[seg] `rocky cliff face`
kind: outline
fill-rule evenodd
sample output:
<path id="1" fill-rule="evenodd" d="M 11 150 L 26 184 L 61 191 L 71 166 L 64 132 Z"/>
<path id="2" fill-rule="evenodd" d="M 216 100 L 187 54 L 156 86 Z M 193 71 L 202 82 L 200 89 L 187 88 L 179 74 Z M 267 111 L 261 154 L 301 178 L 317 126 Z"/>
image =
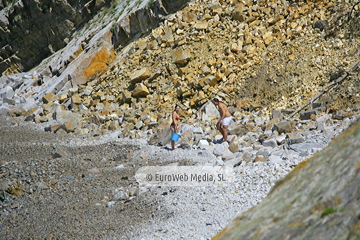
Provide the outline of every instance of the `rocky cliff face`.
<path id="1" fill-rule="evenodd" d="M 63 1 L 55 1 L 47 0 L 43 1 L 23 0 L 3 8 L 0 14 L 0 74 L 7 75 L 19 72 L 25 72 L 38 65 L 41 61 L 68 45 L 73 37 L 72 34 L 85 26 L 88 21 L 98 13 L 101 8 L 103 10 L 102 23 L 106 25 L 120 16 L 124 11 L 137 10 L 123 18 L 117 23 L 113 37 L 115 48 L 121 44 L 125 45 L 134 38 L 140 36 L 156 26 L 163 20 L 163 16 L 174 12 L 185 5 L 188 0 L 177 1 L 173 3 L 170 1 L 157 1 L 154 3 L 146 5 L 149 1 L 143 1 L 141 8 L 139 2 L 127 1 L 125 6 L 121 5 L 121 8 L 117 7 L 117 14 L 115 9 L 118 4 L 116 1 L 108 1 L 103 0 Z M 56 67 L 57 71 L 60 67 L 64 68 L 73 59 L 63 59 L 62 65 Z M 110 9 L 104 13 L 103 7 Z"/>
<path id="2" fill-rule="evenodd" d="M 69 42 L 72 34 L 78 28 L 85 23 L 100 10 L 101 7 L 105 5 L 105 1 L 88 1 L 84 0 L 78 1 L 56 1 L 46 0 L 44 1 L 22 0 L 1 10 L 0 29 L 0 53 L 1 57 L 0 62 L 0 73 L 7 75 L 18 72 L 27 71 L 39 64 L 45 58 L 66 46 Z"/>
<path id="3" fill-rule="evenodd" d="M 117 48 L 120 46 L 124 47 L 131 41 L 151 32 L 151 30 L 157 27 L 159 23 L 165 20 L 165 16 L 175 12 L 180 9 L 184 7 L 189 0 L 170 1 L 164 0 L 158 1 L 152 1 L 147 7 L 138 9 L 137 11 L 131 13 L 123 18 L 114 25 L 113 43 L 115 48 Z"/>
<path id="4" fill-rule="evenodd" d="M 360 163 L 359 158 L 360 150 L 360 123 L 356 122 L 353 126 L 341 135 L 334 139 L 328 147 L 313 157 L 301 163 L 289 174 L 275 185 L 269 195 L 259 205 L 237 217 L 219 234 L 212 239 L 336 239 L 359 239 L 360 233 L 360 189 L 359 185 L 360 179 Z"/>

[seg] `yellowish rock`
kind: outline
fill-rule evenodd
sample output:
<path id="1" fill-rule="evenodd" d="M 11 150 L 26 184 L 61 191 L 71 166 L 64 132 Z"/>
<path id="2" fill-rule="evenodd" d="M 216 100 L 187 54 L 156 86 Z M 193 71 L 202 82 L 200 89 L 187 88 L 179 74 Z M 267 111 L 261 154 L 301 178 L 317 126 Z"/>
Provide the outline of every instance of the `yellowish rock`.
<path id="1" fill-rule="evenodd" d="M 139 70 L 132 73 L 130 76 L 131 83 L 133 83 L 134 84 L 146 79 L 149 77 L 150 77 L 151 73 L 149 69 L 147 68 L 143 68 Z"/>
<path id="2" fill-rule="evenodd" d="M 148 89 L 144 84 L 140 83 L 139 85 L 138 83 L 132 93 L 132 96 L 135 97 L 145 97 L 149 94 L 149 90 Z"/>

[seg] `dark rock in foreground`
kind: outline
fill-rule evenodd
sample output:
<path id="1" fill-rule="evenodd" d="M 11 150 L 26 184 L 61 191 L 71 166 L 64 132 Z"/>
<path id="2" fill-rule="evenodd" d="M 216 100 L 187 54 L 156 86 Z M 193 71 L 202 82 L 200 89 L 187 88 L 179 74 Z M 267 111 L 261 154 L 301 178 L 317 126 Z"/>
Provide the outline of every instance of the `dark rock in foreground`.
<path id="1" fill-rule="evenodd" d="M 359 158 L 360 152 L 360 124 L 358 120 L 353 126 L 333 140 L 331 144 L 312 158 L 299 164 L 293 171 L 275 185 L 268 196 L 258 205 L 235 219 L 213 239 L 359 239 L 360 233 L 360 162 Z"/>

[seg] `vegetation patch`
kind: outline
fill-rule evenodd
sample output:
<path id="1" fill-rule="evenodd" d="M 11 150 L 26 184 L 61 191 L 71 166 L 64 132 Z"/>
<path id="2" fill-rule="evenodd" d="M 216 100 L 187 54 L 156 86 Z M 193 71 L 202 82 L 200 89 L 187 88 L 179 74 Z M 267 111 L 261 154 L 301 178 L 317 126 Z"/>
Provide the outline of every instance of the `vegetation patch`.
<path id="1" fill-rule="evenodd" d="M 321 214 L 321 217 L 324 217 L 328 215 L 336 212 L 338 210 L 336 210 L 332 208 L 326 208 L 326 210 L 325 208 Z"/>
<path id="2" fill-rule="evenodd" d="M 148 6 L 151 10 L 154 6 L 154 0 L 150 0 L 148 3 Z"/>

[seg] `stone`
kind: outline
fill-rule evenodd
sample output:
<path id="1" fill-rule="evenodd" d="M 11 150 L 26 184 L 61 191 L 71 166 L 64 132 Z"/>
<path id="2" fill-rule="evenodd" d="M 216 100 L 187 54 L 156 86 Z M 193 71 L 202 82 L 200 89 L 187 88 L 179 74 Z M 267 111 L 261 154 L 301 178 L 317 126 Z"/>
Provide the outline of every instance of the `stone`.
<path id="1" fill-rule="evenodd" d="M 268 160 L 272 163 L 276 163 L 281 164 L 283 161 L 282 157 L 281 157 L 277 155 L 270 155 L 268 158 Z"/>
<path id="2" fill-rule="evenodd" d="M 207 30 L 208 28 L 208 22 L 197 22 L 194 27 L 196 30 Z"/>
<path id="3" fill-rule="evenodd" d="M 232 13 L 232 18 L 238 21 L 243 22 L 247 19 L 246 18 L 244 14 L 243 13 L 243 7 L 237 7 L 237 9 L 236 7 Z"/>
<path id="4" fill-rule="evenodd" d="M 247 111 L 249 110 L 251 104 L 249 100 L 243 99 L 238 99 L 240 100 L 236 100 L 236 107 L 239 108 L 243 109 Z"/>
<path id="5" fill-rule="evenodd" d="M 201 127 L 194 127 L 192 131 L 194 134 L 203 134 L 204 133 Z"/>
<path id="6" fill-rule="evenodd" d="M 232 138 L 229 145 L 229 150 L 233 153 L 239 152 L 240 150 L 239 151 L 239 146 L 240 138 L 239 140 L 238 136 L 236 136 Z"/>
<path id="7" fill-rule="evenodd" d="M 275 138 L 278 144 L 279 145 L 283 144 L 285 141 L 287 137 L 287 135 L 283 133 L 283 134 L 280 135 Z"/>
<path id="8" fill-rule="evenodd" d="M 42 99 L 42 101 L 46 104 L 52 102 L 53 102 L 59 99 L 57 96 L 52 93 L 49 93 L 45 95 Z"/>
<path id="9" fill-rule="evenodd" d="M 226 152 L 224 151 L 228 150 L 228 143 L 226 142 L 221 143 L 223 144 L 217 144 L 213 152 L 214 155 L 217 156 L 221 156 Z"/>
<path id="10" fill-rule="evenodd" d="M 189 23 L 194 22 L 197 20 L 197 15 L 192 12 L 188 12 L 186 11 L 182 13 L 181 18 L 182 16 L 182 21 L 185 22 Z"/>
<path id="11" fill-rule="evenodd" d="M 97 168 L 91 168 L 93 169 L 89 169 L 88 172 L 91 173 L 89 174 L 97 177 L 101 177 L 102 176 L 102 172 Z"/>
<path id="12" fill-rule="evenodd" d="M 254 162 L 264 162 L 265 161 L 264 157 L 259 155 L 258 157 L 257 155 L 253 161 Z"/>
<path id="13" fill-rule="evenodd" d="M 178 142 L 181 147 L 186 148 L 192 147 L 193 143 L 194 145 L 193 136 L 193 132 L 189 130 L 188 131 L 182 132 L 181 131 L 181 135 L 180 138 Z"/>
<path id="14" fill-rule="evenodd" d="M 10 111 L 10 109 L 9 108 L 4 106 L 0 106 L 0 115 L 8 115 Z"/>
<path id="15" fill-rule="evenodd" d="M 312 115 L 315 115 L 315 117 L 317 113 L 316 110 L 310 110 L 300 113 L 300 119 L 303 120 L 310 120 Z"/>
<path id="16" fill-rule="evenodd" d="M 272 118 L 275 119 L 283 119 L 284 117 L 280 110 L 276 109 L 275 108 L 272 112 Z"/>
<path id="17" fill-rule="evenodd" d="M 221 155 L 222 159 L 227 160 L 235 157 L 235 156 L 227 147 L 222 153 Z"/>
<path id="18" fill-rule="evenodd" d="M 190 50 L 188 49 L 184 50 L 180 49 L 177 49 L 171 53 L 172 61 L 173 63 L 178 64 L 185 64 L 190 60 L 191 56 Z"/>
<path id="19" fill-rule="evenodd" d="M 16 104 L 16 100 L 12 99 L 10 99 L 5 97 L 2 99 L 4 103 L 6 103 L 10 105 L 15 105 Z"/>
<path id="20" fill-rule="evenodd" d="M 172 135 L 172 133 L 170 127 L 165 127 L 156 132 L 150 137 L 149 144 L 152 145 L 157 145 L 164 146 L 170 142 Z"/>
<path id="21" fill-rule="evenodd" d="M 264 140 L 262 144 L 264 147 L 270 147 L 274 148 L 277 147 L 277 143 L 276 139 L 267 139 L 269 140 Z"/>
<path id="22" fill-rule="evenodd" d="M 273 130 L 278 132 L 279 134 L 284 133 L 289 133 L 293 131 L 294 127 L 291 121 L 285 120 L 275 123 L 272 129 Z"/>
<path id="23" fill-rule="evenodd" d="M 124 191 L 119 191 L 115 193 L 113 197 L 114 202 L 115 201 L 119 201 L 126 200 L 129 198 L 128 194 Z"/>
<path id="24" fill-rule="evenodd" d="M 149 95 L 149 91 L 147 87 L 142 83 L 138 83 L 132 93 L 132 96 L 135 97 L 147 97 L 145 96 Z"/>
<path id="25" fill-rule="evenodd" d="M 4 88 L 0 89 L 0 98 L 6 98 L 11 99 L 14 95 L 15 94 L 13 88 L 9 86 L 5 86 Z"/>
<path id="26" fill-rule="evenodd" d="M 298 143 L 302 143 L 306 141 L 305 140 L 303 136 L 299 133 L 289 133 L 285 134 L 287 135 L 287 140 L 288 138 L 287 142 L 289 145 Z"/>
<path id="27" fill-rule="evenodd" d="M 274 40 L 274 35 L 273 37 L 272 32 L 268 32 L 263 35 L 263 40 L 266 46 L 267 46 L 273 42 Z"/>
<path id="28" fill-rule="evenodd" d="M 151 73 L 149 69 L 147 68 L 143 68 L 139 70 L 134 72 L 130 75 L 130 80 L 132 84 L 134 84 L 142 81 L 150 77 L 151 75 Z"/>
<path id="29" fill-rule="evenodd" d="M 210 146 L 208 141 L 207 140 L 203 140 L 203 139 L 199 141 L 198 147 L 201 149 L 205 149 L 209 147 Z"/>
<path id="30" fill-rule="evenodd" d="M 106 207 L 111 207 L 117 202 L 113 201 L 110 201 L 106 203 Z"/>
<path id="31" fill-rule="evenodd" d="M 114 121 L 110 121 L 109 125 L 108 126 L 108 130 L 113 131 L 119 129 L 120 127 L 119 121 L 115 120 Z"/>
<path id="32" fill-rule="evenodd" d="M 329 28 L 329 25 L 327 20 L 320 20 L 316 21 L 313 25 L 314 28 L 318 28 L 321 31 L 325 30 Z"/>
<path id="33" fill-rule="evenodd" d="M 301 153 L 302 151 L 303 153 L 312 152 L 313 154 L 314 150 L 312 149 L 318 149 L 322 147 L 318 144 L 314 143 L 309 143 L 303 142 L 305 143 L 299 143 L 293 144 L 289 146 L 291 150 L 295 150 L 293 151 Z"/>
<path id="34" fill-rule="evenodd" d="M 127 90 L 123 90 L 125 91 L 122 91 L 121 96 L 121 102 L 124 103 L 130 103 L 132 98 L 131 96 L 132 96 L 131 92 Z"/>
<path id="35" fill-rule="evenodd" d="M 50 188 L 45 184 L 46 183 L 41 182 L 37 182 L 35 185 L 36 189 L 39 190 L 45 190 Z"/>
<path id="36" fill-rule="evenodd" d="M 22 104 L 22 108 L 26 111 L 30 111 L 34 109 L 38 109 L 39 108 L 35 99 L 31 97 L 27 98 L 26 98 L 24 103 Z"/>
<path id="37" fill-rule="evenodd" d="M 216 107 L 212 102 L 207 102 L 209 103 L 205 103 L 199 110 L 199 113 L 203 122 L 210 121 L 214 118 L 219 118 L 220 116 L 219 112 Z"/>
<path id="38" fill-rule="evenodd" d="M 79 120 L 77 119 L 71 119 L 67 121 L 62 125 L 64 130 L 69 133 L 69 132 L 73 132 L 76 130 L 74 129 L 80 128 Z"/>

